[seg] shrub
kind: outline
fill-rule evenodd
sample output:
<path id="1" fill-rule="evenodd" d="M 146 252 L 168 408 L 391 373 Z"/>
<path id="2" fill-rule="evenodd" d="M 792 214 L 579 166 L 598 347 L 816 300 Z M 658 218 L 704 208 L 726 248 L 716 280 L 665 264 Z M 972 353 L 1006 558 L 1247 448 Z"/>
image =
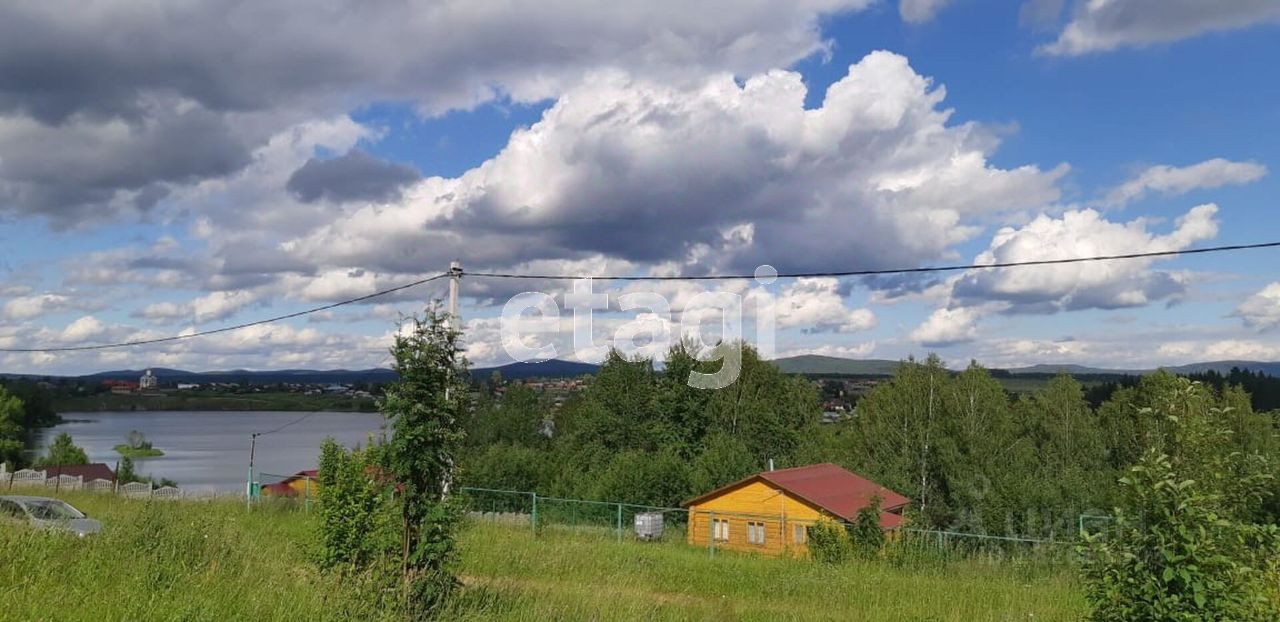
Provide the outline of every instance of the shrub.
<path id="1" fill-rule="evenodd" d="M 853 553 L 865 559 L 874 558 L 881 550 L 885 542 L 885 536 L 880 524 L 880 500 L 876 496 L 870 504 L 860 509 L 853 523 L 848 529 L 853 548 Z"/>
<path id="2" fill-rule="evenodd" d="M 808 548 L 813 559 L 820 562 L 831 564 L 840 564 L 851 558 L 853 554 L 853 544 L 844 526 L 834 521 L 822 520 L 810 527 L 808 537 Z"/>
<path id="3" fill-rule="evenodd" d="M 1113 529 L 1087 537 L 1083 570 L 1087 598 L 1094 607 L 1092 619 L 1099 622 L 1140 620 L 1276 620 L 1280 612 L 1265 596 L 1266 575 L 1251 562 L 1266 560 L 1256 551 L 1275 550 L 1275 529 L 1233 523 L 1212 511 L 1210 498 L 1198 489 L 1197 481 L 1179 478 L 1166 455 L 1151 452 L 1121 480 L 1125 504 L 1115 512 Z"/>

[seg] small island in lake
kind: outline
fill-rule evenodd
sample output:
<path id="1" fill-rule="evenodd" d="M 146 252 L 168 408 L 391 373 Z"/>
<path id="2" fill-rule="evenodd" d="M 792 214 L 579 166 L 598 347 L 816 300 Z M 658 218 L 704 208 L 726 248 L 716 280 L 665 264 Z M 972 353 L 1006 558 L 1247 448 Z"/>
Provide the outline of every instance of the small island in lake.
<path id="1" fill-rule="evenodd" d="M 164 456 L 164 452 L 152 446 L 151 442 L 147 441 L 143 433 L 137 430 L 131 430 L 126 436 L 126 443 L 119 444 L 114 446 L 114 450 L 123 456 L 130 458 L 143 458 Z"/>

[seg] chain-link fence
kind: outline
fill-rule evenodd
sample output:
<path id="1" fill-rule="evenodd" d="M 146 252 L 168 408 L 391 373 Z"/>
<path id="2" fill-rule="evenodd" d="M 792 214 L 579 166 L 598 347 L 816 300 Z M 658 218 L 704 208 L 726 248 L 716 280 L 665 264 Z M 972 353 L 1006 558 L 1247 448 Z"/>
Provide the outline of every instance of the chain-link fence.
<path id="1" fill-rule="evenodd" d="M 630 540 L 683 543 L 706 548 L 712 556 L 719 550 L 731 549 L 786 554 L 807 552 L 808 530 L 814 522 L 786 516 L 700 510 L 692 514 L 688 509 L 546 496 L 533 492 L 462 486 L 459 497 L 471 519 L 526 528 L 535 537 L 552 531 L 616 541 Z M 887 534 L 886 545 L 877 555 L 901 563 L 944 562 L 957 559 L 1027 557 L 1055 557 L 1068 552 L 1076 541 L 982 534 L 903 527 Z M 316 500 L 317 484 L 314 477 L 259 474 L 260 491 L 259 502 L 308 510 Z M 1108 522 L 1109 517 L 1081 515 L 1080 522 L 1082 534 L 1091 525 Z"/>
<path id="2" fill-rule="evenodd" d="M 534 534 L 552 530 L 571 531 L 576 533 L 616 539 L 638 539 L 650 541 L 683 541 L 688 517 L 688 510 L 635 504 L 574 499 L 544 496 L 529 492 L 467 487 L 461 489 L 469 515 L 481 520 L 528 526 Z"/>

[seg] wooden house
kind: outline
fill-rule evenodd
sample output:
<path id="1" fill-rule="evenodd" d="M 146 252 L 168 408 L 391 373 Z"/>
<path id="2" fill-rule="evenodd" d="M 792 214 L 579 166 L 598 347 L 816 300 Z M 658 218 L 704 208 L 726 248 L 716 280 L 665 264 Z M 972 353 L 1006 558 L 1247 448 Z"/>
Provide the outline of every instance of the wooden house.
<path id="1" fill-rule="evenodd" d="M 910 502 L 904 496 L 833 464 L 827 463 L 758 473 L 685 502 L 683 506 L 689 509 L 687 539 L 690 545 L 720 548 L 776 555 L 786 553 L 807 555 L 808 529 L 818 521 L 827 520 L 849 522 L 855 520 L 858 512 L 878 497 L 880 504 L 880 526 L 888 531 L 902 525 L 902 512 Z"/>

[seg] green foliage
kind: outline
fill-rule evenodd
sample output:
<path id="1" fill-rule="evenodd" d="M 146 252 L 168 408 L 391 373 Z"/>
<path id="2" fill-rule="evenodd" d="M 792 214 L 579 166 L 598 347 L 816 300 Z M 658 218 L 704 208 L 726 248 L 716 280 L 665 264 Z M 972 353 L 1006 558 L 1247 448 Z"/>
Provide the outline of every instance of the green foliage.
<path id="1" fill-rule="evenodd" d="M 116 474 L 117 479 L 117 483 L 121 485 L 134 482 L 145 481 L 136 473 L 133 461 L 128 455 L 122 457 L 118 466 Z"/>
<path id="2" fill-rule="evenodd" d="M 874 558 L 881 550 L 885 544 L 885 535 L 880 525 L 880 501 L 878 497 L 872 499 L 871 503 L 858 511 L 854 521 L 847 529 L 854 553 L 860 557 L 866 559 Z"/>
<path id="3" fill-rule="evenodd" d="M 1179 478 L 1166 455 L 1152 451 L 1121 480 L 1124 490 L 1123 505 L 1114 513 L 1114 527 L 1090 537 L 1084 551 L 1086 556 L 1083 568 L 1087 596 L 1094 607 L 1092 619 L 1101 622 L 1136 620 L 1275 620 L 1280 614 L 1280 604 L 1265 597 L 1266 578 L 1255 564 L 1266 559 L 1248 544 L 1260 536 L 1273 543 L 1276 536 L 1274 525 L 1267 529 L 1237 524 L 1214 512 L 1215 499 L 1203 492 L 1195 480 Z M 1266 549 L 1274 554 L 1274 543 Z"/>
<path id="4" fill-rule="evenodd" d="M 817 561 L 829 564 L 841 564 L 852 558 L 855 552 L 855 545 L 852 541 L 849 534 L 843 525 L 835 521 L 823 520 L 816 523 L 808 528 L 808 549 L 812 558 Z"/>
<path id="5" fill-rule="evenodd" d="M 1276 526 L 1249 523 L 1254 507 L 1269 494 L 1270 467 L 1265 457 L 1239 452 L 1233 439 L 1231 409 L 1219 407 L 1211 390 L 1185 379 L 1164 376 L 1140 383 L 1132 395 L 1151 405 L 1131 411 L 1127 423 L 1146 432 L 1151 447 L 1121 481 L 1120 503 L 1113 513 L 1113 525 L 1086 538 L 1082 570 L 1094 620 L 1272 620 L 1280 618 L 1280 603 L 1274 591 L 1274 556 L 1278 544 Z"/>
<path id="6" fill-rule="evenodd" d="M 329 437 L 322 442 L 318 476 L 317 511 L 320 518 L 320 549 L 318 555 L 321 567 L 327 569 L 339 568 L 348 571 L 359 571 L 372 565 L 389 550 L 394 550 L 397 541 L 389 496 L 375 478 L 380 468 L 373 459 L 374 450 L 349 451 Z"/>
<path id="7" fill-rule="evenodd" d="M 64 432 L 57 435 L 54 441 L 47 449 L 46 455 L 37 460 L 37 466 L 42 468 L 47 467 L 65 465 L 81 465 L 88 464 L 88 458 L 86 452 L 81 448 L 75 445 L 71 436 Z"/>
<path id="8" fill-rule="evenodd" d="M 449 326 L 446 315 L 433 305 L 422 319 L 415 316 L 408 319 L 408 331 L 397 336 L 392 351 L 399 380 L 387 387 L 381 409 L 395 431 L 386 448 L 386 467 L 399 488 L 402 529 L 402 568 L 410 597 L 408 606 L 419 615 L 428 615 L 437 610 L 456 588 L 454 538 L 461 511 L 449 499 L 455 476 L 455 455 L 464 435 L 460 419 L 466 408 L 465 362 L 460 349 L 459 332 Z"/>
<path id="9" fill-rule="evenodd" d="M 25 413 L 23 403 L 17 396 L 11 395 L 0 385 L 0 463 L 18 464 L 21 460 L 24 444 L 22 440 L 23 432 L 23 420 Z"/>

